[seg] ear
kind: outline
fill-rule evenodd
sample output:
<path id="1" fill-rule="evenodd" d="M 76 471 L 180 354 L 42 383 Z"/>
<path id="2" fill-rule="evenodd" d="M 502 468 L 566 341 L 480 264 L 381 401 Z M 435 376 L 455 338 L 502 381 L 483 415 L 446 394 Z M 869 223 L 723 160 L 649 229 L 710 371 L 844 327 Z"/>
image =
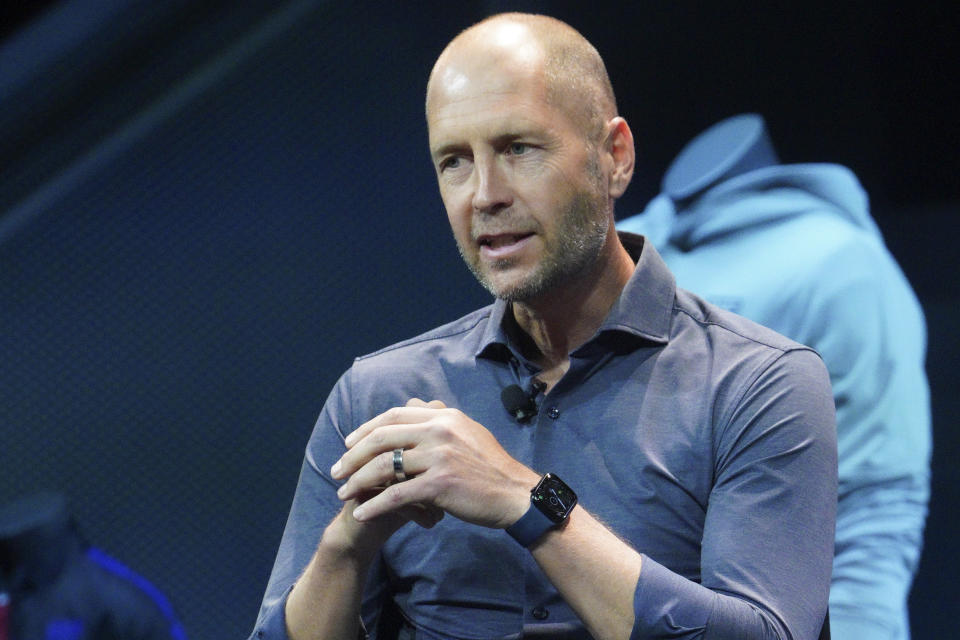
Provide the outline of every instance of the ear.
<path id="1" fill-rule="evenodd" d="M 632 178 L 635 164 L 635 152 L 633 135 L 625 119 L 618 116 L 609 121 L 607 125 L 608 132 L 604 149 L 613 165 L 609 174 L 609 195 L 615 199 L 620 197 L 626 190 Z"/>

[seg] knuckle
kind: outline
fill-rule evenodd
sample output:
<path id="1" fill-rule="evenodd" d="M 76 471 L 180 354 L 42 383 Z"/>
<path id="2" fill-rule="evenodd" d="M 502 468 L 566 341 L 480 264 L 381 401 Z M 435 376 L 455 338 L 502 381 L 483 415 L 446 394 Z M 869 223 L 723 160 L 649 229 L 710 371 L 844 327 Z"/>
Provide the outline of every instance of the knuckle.
<path id="1" fill-rule="evenodd" d="M 448 491 L 453 487 L 457 480 L 456 475 L 449 467 L 443 467 L 438 469 L 432 474 L 429 488 L 433 497 L 440 495 Z"/>
<path id="2" fill-rule="evenodd" d="M 428 428 L 430 436 L 440 442 L 446 442 L 450 439 L 452 430 L 448 421 L 446 420 L 436 420 L 431 422 Z"/>
<path id="3" fill-rule="evenodd" d="M 437 446 L 433 453 L 436 465 L 443 467 L 448 467 L 452 459 L 453 455 L 452 449 L 449 445 Z"/>
<path id="4" fill-rule="evenodd" d="M 375 457 L 374 462 L 376 470 L 380 472 L 391 472 L 392 474 L 393 469 L 392 452 L 386 452 Z"/>
<path id="5" fill-rule="evenodd" d="M 403 495 L 399 485 L 397 483 L 386 488 L 384 492 L 388 502 L 393 505 L 401 504 L 403 500 Z"/>

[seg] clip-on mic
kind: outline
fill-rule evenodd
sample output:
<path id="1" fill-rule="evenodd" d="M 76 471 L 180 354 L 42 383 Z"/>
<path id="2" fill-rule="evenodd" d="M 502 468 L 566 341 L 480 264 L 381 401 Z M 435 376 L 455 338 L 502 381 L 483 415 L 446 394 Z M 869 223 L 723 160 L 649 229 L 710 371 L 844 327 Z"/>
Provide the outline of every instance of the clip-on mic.
<path id="1" fill-rule="evenodd" d="M 501 400 L 505 408 L 517 421 L 522 423 L 528 421 L 539 412 L 536 403 L 536 395 L 546 386 L 534 377 L 533 388 L 530 394 L 526 393 L 519 385 L 513 384 L 508 386 L 501 391 Z"/>

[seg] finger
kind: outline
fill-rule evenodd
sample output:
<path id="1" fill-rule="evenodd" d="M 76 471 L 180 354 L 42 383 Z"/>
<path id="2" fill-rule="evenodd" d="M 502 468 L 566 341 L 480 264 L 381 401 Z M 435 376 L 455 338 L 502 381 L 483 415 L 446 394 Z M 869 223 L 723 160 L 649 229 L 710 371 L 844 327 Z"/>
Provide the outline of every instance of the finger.
<path id="1" fill-rule="evenodd" d="M 432 528 L 443 519 L 445 512 L 438 507 L 431 505 L 416 503 L 399 508 L 395 513 L 388 513 L 375 520 L 390 535 L 406 521 L 412 521 L 426 529 Z M 346 501 L 345 508 L 349 515 L 350 520 L 355 520 L 352 514 L 356 507 L 381 492 L 386 487 L 379 487 L 375 490 L 366 492 L 354 499 Z M 374 523 L 369 522 L 361 525 L 357 522 L 357 526 L 369 526 Z"/>
<path id="2" fill-rule="evenodd" d="M 362 496 L 370 492 L 397 482 L 397 478 L 393 462 L 394 455 L 392 450 L 380 454 L 374 457 L 359 468 L 352 472 L 346 482 L 338 488 L 337 493 L 338 498 L 345 501 Z M 406 472 L 406 462 L 403 468 Z"/>
<path id="3" fill-rule="evenodd" d="M 352 500 L 345 503 L 344 508 L 338 516 L 346 528 L 348 535 L 361 545 L 369 545 L 378 548 L 398 529 L 410 520 L 400 512 L 387 514 L 383 517 L 374 520 L 361 523 L 352 516 L 353 512 L 364 500 Z M 365 499 L 371 497 L 366 495 Z"/>
<path id="4" fill-rule="evenodd" d="M 339 487 L 337 494 L 341 500 L 347 500 L 364 495 L 365 493 L 399 481 L 394 463 L 394 448 L 374 456 L 367 462 L 351 473 L 346 483 Z M 404 449 L 401 458 L 404 473 L 409 479 L 426 470 L 426 465 L 422 454 L 414 449 Z"/>
<path id="5" fill-rule="evenodd" d="M 345 437 L 345 444 L 349 449 L 379 427 L 398 424 L 413 424 L 429 419 L 431 415 L 429 407 L 411 406 L 407 407 L 394 407 L 382 413 L 363 424 Z"/>
<path id="6" fill-rule="evenodd" d="M 381 492 L 358 506 L 353 512 L 354 518 L 361 523 L 389 513 L 396 512 L 408 506 L 415 504 L 430 504 L 429 496 L 424 493 L 427 485 L 415 479 L 408 482 L 396 483 L 387 487 Z"/>
<path id="7" fill-rule="evenodd" d="M 379 427 L 349 448 L 333 466 L 330 472 L 334 479 L 343 479 L 349 477 L 365 466 L 375 461 L 378 456 L 389 454 L 389 467 L 384 459 L 379 462 L 383 469 L 389 470 L 389 477 L 384 476 L 383 479 L 393 479 L 392 452 L 396 449 L 409 450 L 417 446 L 423 438 L 423 431 L 416 425 L 396 424 Z"/>

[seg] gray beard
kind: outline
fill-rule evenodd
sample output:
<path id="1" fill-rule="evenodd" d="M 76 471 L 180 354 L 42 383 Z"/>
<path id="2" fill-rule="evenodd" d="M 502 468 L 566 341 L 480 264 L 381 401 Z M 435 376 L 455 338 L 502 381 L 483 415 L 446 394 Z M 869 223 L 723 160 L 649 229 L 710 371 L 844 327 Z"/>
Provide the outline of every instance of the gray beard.
<path id="1" fill-rule="evenodd" d="M 607 237 L 609 221 L 606 214 L 585 194 L 580 194 L 571 204 L 565 213 L 554 244 L 546 248 L 546 254 L 535 270 L 523 281 L 509 288 L 504 287 L 498 288 L 476 263 L 467 258 L 462 247 L 458 246 L 461 256 L 478 282 L 494 296 L 509 302 L 521 302 L 533 300 L 562 286 L 567 282 L 591 270 L 598 260 Z M 493 272 L 509 269 L 513 264 L 512 260 L 507 259 L 491 263 L 491 268 Z"/>

